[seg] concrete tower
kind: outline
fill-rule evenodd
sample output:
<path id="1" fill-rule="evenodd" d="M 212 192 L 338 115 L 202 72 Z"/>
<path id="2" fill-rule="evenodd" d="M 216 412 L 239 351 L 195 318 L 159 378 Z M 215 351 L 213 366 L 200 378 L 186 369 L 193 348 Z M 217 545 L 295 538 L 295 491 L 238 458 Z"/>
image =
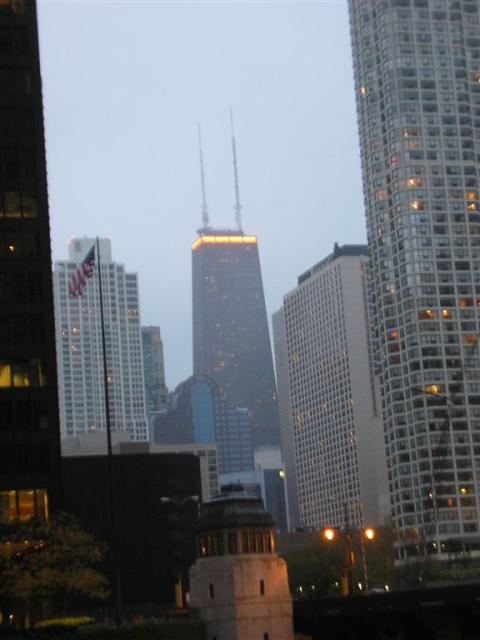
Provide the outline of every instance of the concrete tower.
<path id="1" fill-rule="evenodd" d="M 357 526 L 382 524 L 385 518 L 387 485 L 383 433 L 376 414 L 374 379 L 371 363 L 368 324 L 367 286 L 365 268 L 367 260 L 367 247 L 363 245 L 340 245 L 336 244 L 331 254 L 299 276 L 297 287 L 284 296 L 285 330 L 291 410 L 289 431 L 293 435 L 301 524 L 318 528 L 328 524 L 343 526 L 346 508 L 350 522 Z"/>
<path id="2" fill-rule="evenodd" d="M 349 0 L 356 95 L 369 248 L 376 365 L 380 380 L 382 409 L 389 470 L 389 490 L 393 525 L 398 534 L 397 559 L 426 554 L 439 558 L 462 547 L 480 548 L 479 526 L 478 453 L 480 446 L 480 364 L 477 345 L 480 315 L 480 221 L 478 192 L 480 141 L 480 2 L 476 0 Z"/>
<path id="3" fill-rule="evenodd" d="M 269 513 L 264 510 L 261 499 L 244 491 L 241 486 L 226 486 L 221 494 L 204 505 L 203 513 L 198 522 L 198 557 L 190 572 L 190 606 L 207 625 L 207 640 L 293 640 L 292 605 L 285 562 L 275 553 L 274 522 Z"/>
<path id="4" fill-rule="evenodd" d="M 69 260 L 55 262 L 54 283 L 58 365 L 60 374 L 59 395 L 62 436 L 76 436 L 87 431 L 102 430 L 106 428 L 103 377 L 103 366 L 98 279 L 94 274 L 81 297 L 70 297 L 68 291 L 68 280 L 94 243 L 94 238 L 72 239 L 69 248 Z M 110 239 L 101 239 L 99 243 L 102 275 L 111 425 L 113 430 L 127 433 L 131 440 L 142 441 L 148 440 L 139 304 L 138 280 L 136 274 L 126 272 L 124 265 L 116 263 L 112 260 Z"/>

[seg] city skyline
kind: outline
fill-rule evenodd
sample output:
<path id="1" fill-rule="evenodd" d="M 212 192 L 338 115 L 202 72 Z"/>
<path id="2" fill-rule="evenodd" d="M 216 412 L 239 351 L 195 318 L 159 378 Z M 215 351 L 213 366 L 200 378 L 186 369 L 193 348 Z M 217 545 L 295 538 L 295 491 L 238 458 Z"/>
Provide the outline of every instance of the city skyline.
<path id="1" fill-rule="evenodd" d="M 94 236 L 110 237 L 119 256 L 142 281 L 140 306 L 143 323 L 161 326 L 165 349 L 166 382 L 170 389 L 191 374 L 189 245 L 200 219 L 201 196 L 197 141 L 197 121 L 202 124 L 207 198 L 212 226 L 234 226 L 234 196 L 229 109 L 234 111 L 244 227 L 259 237 L 268 316 L 280 305 L 283 293 L 294 286 L 296 275 L 329 251 L 334 242 L 357 243 L 365 239 L 347 14 L 345 3 L 285 4 L 150 3 L 139 6 L 121 2 L 114 12 L 110 3 L 39 3 L 40 31 L 54 259 L 63 258 L 70 237 Z"/>

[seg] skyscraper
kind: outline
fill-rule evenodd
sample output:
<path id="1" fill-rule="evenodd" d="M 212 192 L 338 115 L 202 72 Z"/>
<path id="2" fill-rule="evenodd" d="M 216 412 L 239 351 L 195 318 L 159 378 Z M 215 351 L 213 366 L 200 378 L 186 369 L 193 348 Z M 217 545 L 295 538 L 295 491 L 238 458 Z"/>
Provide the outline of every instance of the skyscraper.
<path id="1" fill-rule="evenodd" d="M 298 277 L 298 286 L 284 297 L 285 330 L 288 359 L 288 373 L 291 404 L 290 429 L 292 434 L 295 454 L 300 518 L 302 524 L 318 528 L 327 525 L 343 526 L 347 511 L 350 523 L 356 526 L 383 524 L 386 514 L 386 468 L 383 435 L 376 413 L 373 371 L 371 365 L 365 265 L 367 260 L 367 247 L 363 245 L 339 245 L 335 244 L 334 252 Z"/>
<path id="2" fill-rule="evenodd" d="M 232 134 L 235 183 L 235 218 L 238 230 L 219 230 L 210 228 L 206 201 L 202 151 L 200 146 L 200 155 L 203 199 L 202 208 L 202 227 L 192 245 L 193 341 L 193 365 L 195 374 L 206 374 L 214 379 L 223 393 L 227 395 L 233 403 L 250 411 L 253 421 L 253 441 L 255 446 L 279 443 L 278 410 L 277 406 L 274 373 L 257 241 L 256 235 L 245 235 L 242 229 L 238 184 L 235 138 Z"/>
<path id="3" fill-rule="evenodd" d="M 291 398 L 289 376 L 288 355 L 284 308 L 283 306 L 272 315 L 272 325 L 278 402 L 281 454 L 285 467 L 285 480 L 288 508 L 288 529 L 299 527 L 301 523 L 299 515 L 297 479 L 295 456 L 294 434 L 292 420 Z"/>
<path id="4" fill-rule="evenodd" d="M 253 439 L 255 445 L 274 444 L 279 443 L 278 417 L 273 366 L 258 252 L 257 238 L 239 231 L 201 230 L 192 247 L 193 313 L 193 354 L 194 372 L 210 375 L 234 403 L 250 410 L 253 420 Z"/>
<path id="5" fill-rule="evenodd" d="M 41 85 L 35 2 L 9 1 L 0 3 L 0 318 L 0 524 L 48 515 L 49 506 L 59 507 L 59 436 L 53 304 L 51 277 L 50 241 Z"/>
<path id="6" fill-rule="evenodd" d="M 142 329 L 142 346 L 145 382 L 146 406 L 148 412 L 157 412 L 165 409 L 167 405 L 168 393 L 165 383 L 164 354 L 162 341 L 159 327 L 155 326 L 144 326 Z"/>
<path id="7" fill-rule="evenodd" d="M 57 336 L 57 356 L 60 375 L 59 387 L 61 436 L 74 436 L 80 433 L 106 428 L 103 358 L 98 278 L 96 273 L 89 281 L 82 296 L 73 298 L 68 291 L 68 281 L 95 242 L 93 238 L 72 239 L 69 248 L 69 261 L 56 261 L 54 273 L 55 312 Z M 133 441 L 148 440 L 140 319 L 139 314 L 138 274 L 126 272 L 124 265 L 112 261 L 110 240 L 103 239 L 99 240 L 102 282 L 111 426 L 112 430 L 127 432 Z M 99 268 L 97 259 L 95 271 Z"/>
<path id="8" fill-rule="evenodd" d="M 167 410 L 156 416 L 153 423 L 153 436 L 155 442 L 165 444 L 216 443 L 218 450 L 218 464 L 220 473 L 238 472 L 253 469 L 252 424 L 251 416 L 247 409 L 237 407 L 229 401 L 227 397 L 221 393 L 217 384 L 209 376 L 199 375 L 192 376 L 178 385 L 174 392 L 170 394 Z"/>
<path id="9" fill-rule="evenodd" d="M 480 140 L 480 75 L 479 0 L 349 0 L 356 94 L 373 295 L 375 357 L 378 367 L 389 472 L 389 490 L 394 528 L 398 531 L 397 559 L 423 554 L 442 555 L 463 545 L 479 549 L 478 453 L 480 449 L 480 366 L 478 348 L 480 297 L 480 221 L 478 191 Z"/>

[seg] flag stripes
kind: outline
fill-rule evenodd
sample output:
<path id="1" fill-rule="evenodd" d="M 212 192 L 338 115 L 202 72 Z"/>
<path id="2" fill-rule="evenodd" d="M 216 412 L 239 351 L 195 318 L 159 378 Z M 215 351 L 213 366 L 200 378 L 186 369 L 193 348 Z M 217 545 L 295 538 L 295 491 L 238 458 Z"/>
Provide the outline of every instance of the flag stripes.
<path id="1" fill-rule="evenodd" d="M 70 295 L 74 297 L 81 296 L 84 292 L 87 281 L 93 275 L 95 266 L 95 245 L 94 243 L 82 262 L 70 278 L 68 286 Z"/>

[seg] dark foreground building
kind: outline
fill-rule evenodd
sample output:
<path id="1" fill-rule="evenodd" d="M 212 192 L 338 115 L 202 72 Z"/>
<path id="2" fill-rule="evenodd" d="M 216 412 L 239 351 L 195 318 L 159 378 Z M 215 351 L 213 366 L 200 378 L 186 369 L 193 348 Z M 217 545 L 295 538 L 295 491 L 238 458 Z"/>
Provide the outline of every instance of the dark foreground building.
<path id="1" fill-rule="evenodd" d="M 192 496 L 201 496 L 201 486 L 199 460 L 194 455 L 170 454 L 127 453 L 113 456 L 114 490 L 116 506 L 117 539 L 123 603 L 127 605 L 151 603 L 172 603 L 174 595 L 174 585 L 178 575 L 186 576 L 195 554 L 192 526 L 197 516 L 198 505 L 192 500 L 184 500 Z M 63 457 L 63 470 L 65 501 L 65 510 L 79 518 L 82 523 L 94 531 L 104 540 L 109 541 L 109 505 L 107 459 L 105 455 Z M 146 446 L 138 444 L 137 449 Z"/>
<path id="2" fill-rule="evenodd" d="M 216 381 L 222 391 L 238 406 L 247 408 L 252 413 L 253 425 L 252 431 L 254 446 L 279 444 L 278 410 L 276 398 L 274 371 L 268 328 L 258 249 L 256 236 L 246 235 L 241 231 L 207 229 L 199 230 L 199 236 L 192 245 L 193 321 L 193 354 L 194 374 L 207 374 Z"/>
<path id="3" fill-rule="evenodd" d="M 0 524 L 7 524 L 28 519 L 33 516 L 46 517 L 49 509 L 58 506 L 59 468 L 59 440 L 50 244 L 41 85 L 35 1 L 12 0 L 0 2 Z"/>

